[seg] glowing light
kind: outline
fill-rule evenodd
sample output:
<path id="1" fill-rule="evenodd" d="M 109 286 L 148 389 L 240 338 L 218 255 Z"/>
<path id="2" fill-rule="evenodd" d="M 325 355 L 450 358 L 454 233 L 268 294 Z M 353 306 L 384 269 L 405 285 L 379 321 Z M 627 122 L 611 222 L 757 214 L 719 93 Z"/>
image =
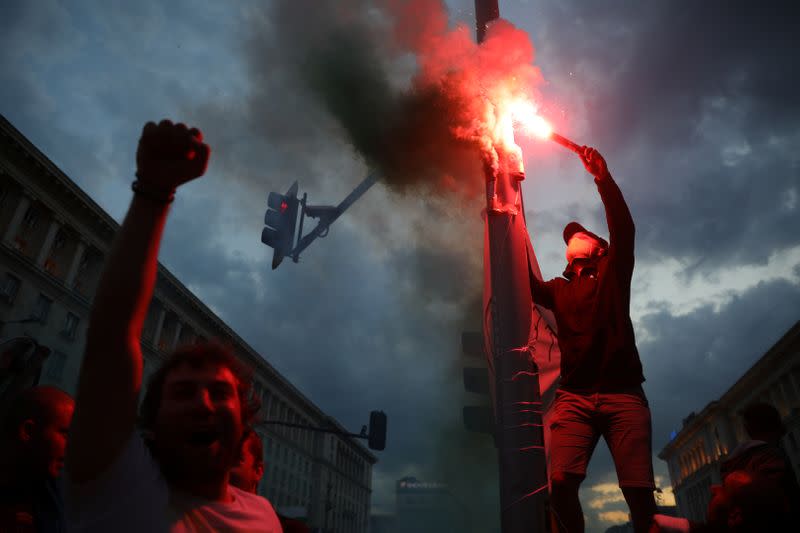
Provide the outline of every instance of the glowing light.
<path id="1" fill-rule="evenodd" d="M 529 101 L 525 100 L 517 100 L 511 103 L 511 112 L 514 124 L 518 126 L 523 132 L 532 135 L 545 139 L 549 138 L 553 132 L 551 125 L 543 118 L 538 114 L 535 105 Z"/>

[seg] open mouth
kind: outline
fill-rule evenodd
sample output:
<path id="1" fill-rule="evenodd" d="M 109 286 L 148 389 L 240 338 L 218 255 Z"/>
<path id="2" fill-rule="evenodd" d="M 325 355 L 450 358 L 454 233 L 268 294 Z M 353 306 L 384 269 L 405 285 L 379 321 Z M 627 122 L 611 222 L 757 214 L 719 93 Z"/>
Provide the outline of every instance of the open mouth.
<path id="1" fill-rule="evenodd" d="M 199 430 L 191 433 L 189 439 L 189 443 L 196 446 L 209 446 L 213 444 L 219 440 L 219 432 L 212 430 Z"/>

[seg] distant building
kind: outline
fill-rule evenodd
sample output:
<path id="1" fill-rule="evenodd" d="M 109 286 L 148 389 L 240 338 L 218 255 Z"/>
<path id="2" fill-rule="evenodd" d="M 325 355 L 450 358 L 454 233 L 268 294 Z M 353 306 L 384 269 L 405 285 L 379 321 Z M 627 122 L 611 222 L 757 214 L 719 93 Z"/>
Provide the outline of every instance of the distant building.
<path id="1" fill-rule="evenodd" d="M 445 531 L 463 531 L 467 529 L 463 521 L 467 513 L 456 500 L 446 484 L 434 482 L 421 481 L 413 477 L 404 477 L 396 482 L 396 498 L 395 533 L 411 532 L 420 533 L 437 533 Z"/>
<path id="2" fill-rule="evenodd" d="M 86 326 L 93 297 L 106 256 L 119 225 L 0 114 L 0 338 L 29 336 L 52 349 L 42 375 L 42 383 L 53 384 L 74 394 L 85 343 Z M 293 428 L 261 425 L 256 428 L 264 444 L 266 468 L 259 491 L 280 510 L 285 509 L 295 516 L 302 514 L 313 528 L 326 526 L 337 533 L 367 533 L 369 525 L 372 467 L 377 459 L 363 446 L 352 439 Z M 159 264 L 157 285 L 141 339 L 146 379 L 177 345 L 218 337 L 233 346 L 238 356 L 255 369 L 256 390 L 262 399 L 264 419 L 343 429 L 292 385 L 165 268 Z"/>
<path id="3" fill-rule="evenodd" d="M 395 523 L 396 519 L 394 514 L 381 514 L 379 515 L 375 514 L 370 516 L 370 533 L 395 533 Z"/>
<path id="4" fill-rule="evenodd" d="M 682 428 L 672 436 L 670 441 L 658 455 L 668 463 L 670 477 L 680 515 L 693 520 L 704 520 L 711 495 L 709 486 L 720 483 L 719 462 L 739 444 L 748 439 L 739 413 L 748 404 L 759 401 L 770 403 L 778 409 L 787 428 L 787 433 L 782 444 L 790 459 L 796 475 L 800 474 L 800 364 L 800 322 L 798 322 L 773 346 L 731 387 L 717 400 L 710 402 L 700 413 L 692 413 L 684 419 Z"/>

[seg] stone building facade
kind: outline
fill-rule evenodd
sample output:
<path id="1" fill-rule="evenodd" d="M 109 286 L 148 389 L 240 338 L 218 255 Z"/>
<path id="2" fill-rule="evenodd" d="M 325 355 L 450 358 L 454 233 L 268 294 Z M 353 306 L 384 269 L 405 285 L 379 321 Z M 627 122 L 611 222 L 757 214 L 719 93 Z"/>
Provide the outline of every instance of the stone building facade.
<path id="1" fill-rule="evenodd" d="M 684 419 L 682 428 L 673 434 L 670 441 L 658 455 L 668 463 L 671 482 L 680 515 L 693 520 L 704 520 L 711 495 L 710 485 L 720 483 L 719 464 L 736 446 L 748 439 L 739 412 L 749 404 L 757 401 L 770 403 L 778 409 L 788 430 L 781 444 L 791 461 L 796 475 L 800 478 L 800 322 L 798 322 L 773 346 L 735 383 L 717 400 L 710 402 L 700 413 L 692 413 Z"/>

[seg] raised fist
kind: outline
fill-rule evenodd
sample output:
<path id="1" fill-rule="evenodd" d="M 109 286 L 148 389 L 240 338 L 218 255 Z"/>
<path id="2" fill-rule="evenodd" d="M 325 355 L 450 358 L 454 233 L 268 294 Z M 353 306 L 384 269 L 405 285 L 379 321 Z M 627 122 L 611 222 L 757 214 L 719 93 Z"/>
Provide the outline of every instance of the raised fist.
<path id="1" fill-rule="evenodd" d="M 152 189 L 166 192 L 173 191 L 179 186 L 204 174 L 209 160 L 210 148 L 203 141 L 202 133 L 196 128 L 189 129 L 182 123 L 173 124 L 170 120 L 163 120 L 157 125 L 153 122 L 148 122 L 143 129 L 136 153 L 137 173 L 138 181 Z"/>
<path id="2" fill-rule="evenodd" d="M 602 155 L 594 148 L 584 146 L 582 148 L 583 152 L 579 154 L 584 165 L 587 171 L 592 174 L 596 178 L 602 178 L 608 174 L 608 169 L 605 161 Z"/>

